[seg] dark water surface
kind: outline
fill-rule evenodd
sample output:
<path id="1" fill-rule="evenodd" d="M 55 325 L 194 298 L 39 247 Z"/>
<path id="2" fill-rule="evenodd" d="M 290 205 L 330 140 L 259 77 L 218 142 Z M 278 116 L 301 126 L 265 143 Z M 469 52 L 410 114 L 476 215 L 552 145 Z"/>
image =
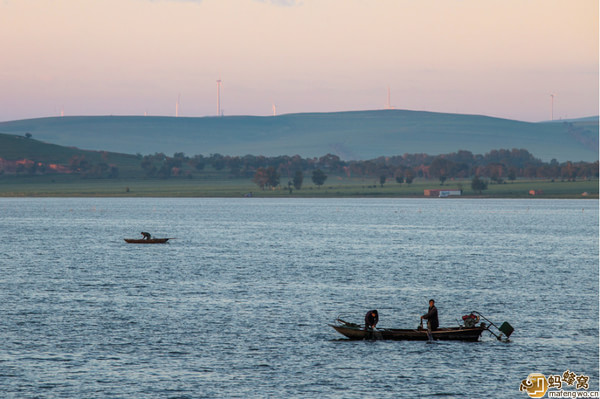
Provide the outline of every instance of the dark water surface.
<path id="1" fill-rule="evenodd" d="M 0 199 L 0 306 L 3 321 L 0 330 L 0 391 L 5 398 L 365 397 L 508 398 L 529 397 L 518 388 L 529 373 L 561 374 L 566 370 L 589 376 L 590 390 L 598 390 L 598 290 L 598 200 L 309 199 Z M 347 341 L 327 325 L 339 315 L 360 323 L 367 309 L 379 309 L 381 327 L 416 327 L 430 297 L 436 298 L 442 326 L 451 326 L 470 310 L 478 310 L 496 322 L 509 321 L 515 328 L 511 343 L 498 342 L 486 332 L 478 343 L 434 342 Z M 176 239 L 166 245 L 129 245 L 122 238 L 138 237 L 141 230 Z"/>

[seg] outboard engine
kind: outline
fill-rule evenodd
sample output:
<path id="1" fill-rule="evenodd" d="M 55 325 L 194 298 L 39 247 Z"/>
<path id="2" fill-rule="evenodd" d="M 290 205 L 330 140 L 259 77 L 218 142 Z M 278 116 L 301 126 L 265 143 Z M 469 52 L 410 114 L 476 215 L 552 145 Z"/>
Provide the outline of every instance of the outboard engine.
<path id="1" fill-rule="evenodd" d="M 486 329 L 499 340 L 502 340 L 502 337 L 505 336 L 505 342 L 509 342 L 509 338 L 514 331 L 514 328 L 507 322 L 505 322 L 499 327 L 484 316 L 480 313 L 476 311 L 472 311 L 469 315 L 462 316 L 464 323 L 464 327 L 474 327 L 479 322 L 480 318 L 488 322 L 489 325 L 483 322 L 480 324 L 480 328 Z M 492 331 L 490 327 L 494 327 L 497 332 Z"/>
<path id="2" fill-rule="evenodd" d="M 479 316 L 472 313 L 467 315 L 462 316 L 462 317 L 464 323 L 464 327 L 469 328 L 475 327 L 478 322 L 480 321 L 480 317 Z"/>

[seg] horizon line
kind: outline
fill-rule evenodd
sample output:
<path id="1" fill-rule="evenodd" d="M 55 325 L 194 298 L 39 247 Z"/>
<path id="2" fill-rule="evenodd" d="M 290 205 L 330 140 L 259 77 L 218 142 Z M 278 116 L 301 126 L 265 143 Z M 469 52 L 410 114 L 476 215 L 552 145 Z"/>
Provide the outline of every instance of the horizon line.
<path id="1" fill-rule="evenodd" d="M 600 115 L 591 115 L 579 117 L 553 119 L 553 120 L 528 121 L 517 119 L 513 119 L 506 117 L 495 116 L 483 114 L 447 112 L 422 110 L 405 109 L 391 108 L 393 109 L 381 108 L 376 109 L 349 110 L 337 111 L 317 111 L 295 112 L 272 115 L 257 115 L 247 114 L 190 116 L 180 115 L 173 116 L 171 115 L 150 115 L 146 113 L 142 114 L 89 114 L 67 115 L 62 115 L 40 116 L 20 119 L 4 120 L 0 121 L 0 123 L 5 123 L 22 121 L 39 119 L 85 117 L 130 117 L 153 118 L 195 119 L 206 118 L 220 118 L 243 117 L 270 118 L 276 118 L 293 115 L 314 114 L 333 114 L 348 113 L 371 112 L 408 112 L 452 115 L 475 116 L 506 120 L 527 123 L 555 123 L 591 119 L 600 119 Z"/>

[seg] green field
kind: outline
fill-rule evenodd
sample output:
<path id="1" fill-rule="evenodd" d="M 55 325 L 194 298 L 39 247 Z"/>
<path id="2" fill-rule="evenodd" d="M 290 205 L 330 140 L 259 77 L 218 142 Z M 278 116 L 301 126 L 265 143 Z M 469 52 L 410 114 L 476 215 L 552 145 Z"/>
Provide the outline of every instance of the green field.
<path id="1" fill-rule="evenodd" d="M 319 188 L 311 183 L 304 184 L 301 190 L 293 190 L 291 195 L 287 187 L 281 187 L 271 190 L 262 190 L 248 179 L 217 180 L 174 178 L 165 180 L 157 179 L 84 179 L 71 175 L 23 177 L 7 176 L 0 178 L 0 197 L 241 197 L 250 192 L 256 197 L 271 197 L 275 198 L 296 197 L 424 197 L 424 189 L 463 189 L 463 197 L 498 198 L 533 198 L 529 193 L 530 189 L 543 192 L 534 198 L 598 198 L 599 180 L 570 182 L 539 180 L 519 180 L 502 184 L 490 184 L 483 193 L 473 191 L 470 186 L 470 180 L 449 182 L 440 187 L 439 181 L 416 180 L 411 185 L 399 184 L 389 181 L 382 188 L 375 179 L 352 179 L 330 176 L 324 185 Z"/>

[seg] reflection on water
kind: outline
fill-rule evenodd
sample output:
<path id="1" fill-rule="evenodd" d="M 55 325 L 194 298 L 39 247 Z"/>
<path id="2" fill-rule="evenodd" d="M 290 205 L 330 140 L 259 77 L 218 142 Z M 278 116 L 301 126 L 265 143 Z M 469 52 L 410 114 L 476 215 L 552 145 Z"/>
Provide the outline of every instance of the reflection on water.
<path id="1" fill-rule="evenodd" d="M 598 388 L 598 201 L 331 199 L 0 199 L 0 302 L 4 321 L 0 333 L 0 389 L 9 397 L 286 397 L 290 396 L 393 397 L 520 397 L 519 384 L 529 373 L 558 374 L 568 370 L 590 376 L 590 391 Z M 462 315 L 476 309 L 499 323 L 507 320 L 516 328 L 511 343 L 501 343 L 485 332 L 479 343 L 441 342 L 349 342 L 327 325 L 339 315 L 360 323 L 367 309 L 379 309 L 381 327 L 416 327 L 430 297 L 436 298 L 442 327 L 455 325 Z M 127 245 L 122 238 L 139 236 L 140 230 L 176 239 L 166 245 Z"/>

